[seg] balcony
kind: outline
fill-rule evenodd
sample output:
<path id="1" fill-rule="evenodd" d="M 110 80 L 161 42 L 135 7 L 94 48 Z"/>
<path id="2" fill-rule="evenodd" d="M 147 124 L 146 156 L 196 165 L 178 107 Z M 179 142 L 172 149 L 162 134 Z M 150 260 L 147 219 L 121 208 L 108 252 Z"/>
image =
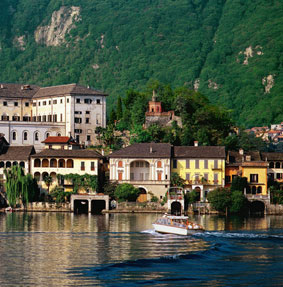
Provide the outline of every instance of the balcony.
<path id="1" fill-rule="evenodd" d="M 218 180 L 190 180 L 185 182 L 187 182 L 187 184 L 191 185 L 189 184 L 198 185 L 219 185 L 220 183 L 220 181 Z"/>

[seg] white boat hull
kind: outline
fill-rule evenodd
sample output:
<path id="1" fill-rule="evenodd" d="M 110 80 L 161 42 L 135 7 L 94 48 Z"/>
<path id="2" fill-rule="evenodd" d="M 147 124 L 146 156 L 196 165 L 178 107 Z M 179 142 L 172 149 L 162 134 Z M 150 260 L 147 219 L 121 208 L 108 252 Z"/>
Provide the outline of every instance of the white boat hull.
<path id="1" fill-rule="evenodd" d="M 166 233 L 180 235 L 187 235 L 189 234 L 189 230 L 185 228 L 176 227 L 172 226 L 157 224 L 153 224 L 155 231 L 161 233 Z"/>

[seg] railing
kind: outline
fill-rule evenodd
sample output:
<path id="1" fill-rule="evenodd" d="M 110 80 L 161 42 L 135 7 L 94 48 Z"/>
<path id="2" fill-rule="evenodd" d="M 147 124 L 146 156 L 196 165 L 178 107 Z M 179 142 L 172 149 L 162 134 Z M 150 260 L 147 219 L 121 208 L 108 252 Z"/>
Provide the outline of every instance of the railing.
<path id="1" fill-rule="evenodd" d="M 219 184 L 219 181 L 217 180 L 210 181 L 208 180 L 191 180 L 187 181 L 188 184 L 192 184 L 207 185 L 215 185 Z"/>

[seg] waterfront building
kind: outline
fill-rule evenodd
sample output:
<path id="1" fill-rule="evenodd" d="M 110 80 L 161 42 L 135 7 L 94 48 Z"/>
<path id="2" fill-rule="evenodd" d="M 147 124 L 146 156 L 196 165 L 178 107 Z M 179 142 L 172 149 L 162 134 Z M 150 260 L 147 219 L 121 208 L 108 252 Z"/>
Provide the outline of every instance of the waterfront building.
<path id="1" fill-rule="evenodd" d="M 274 181 L 278 182 L 280 185 L 280 189 L 283 189 L 283 153 L 274 152 L 270 153 L 262 153 L 262 159 L 268 162 L 268 166 L 267 170 L 268 178 L 271 182 Z"/>
<path id="2" fill-rule="evenodd" d="M 236 176 L 246 177 L 248 182 L 248 186 L 246 192 L 247 197 L 251 197 L 255 195 L 261 196 L 262 195 L 267 196 L 267 170 L 268 164 L 265 160 L 264 162 L 259 151 L 254 151 L 246 152 L 242 149 L 240 149 L 239 152 L 235 151 L 228 151 L 227 156 L 226 163 L 225 176 L 225 187 L 230 187 L 233 179 Z"/>
<path id="3" fill-rule="evenodd" d="M 79 144 L 90 145 L 96 143 L 96 136 L 95 131 L 96 127 L 106 127 L 106 94 L 88 87 L 84 87 L 77 84 L 73 84 L 45 87 L 40 87 L 31 85 L 9 84 L 0 84 L 0 130 L 6 137 L 11 146 L 19 146 L 34 145 L 36 150 L 41 150 L 44 146 L 41 142 L 49 136 L 72 136 Z"/>
<path id="4" fill-rule="evenodd" d="M 3 135 L 4 134 L 0 134 L 0 182 L 3 182 L 5 180 L 4 175 L 4 169 L 12 167 L 13 165 L 17 165 L 21 166 L 24 170 L 25 174 L 29 173 L 30 171 L 30 163 L 29 165 L 31 155 L 35 154 L 35 151 L 33 146 L 10 146 Z"/>
<path id="5" fill-rule="evenodd" d="M 126 183 L 131 184 L 140 189 L 140 195 L 138 199 L 141 202 L 150 200 L 151 196 L 151 193 L 161 199 L 164 197 L 170 184 L 170 165 L 172 149 L 172 145 L 165 143 L 138 143 L 118 150 L 109 155 L 110 163 L 110 180 L 113 182 L 118 182 L 119 184 Z"/>
<path id="6" fill-rule="evenodd" d="M 206 198 L 209 191 L 219 187 L 224 187 L 225 165 L 225 147 L 219 146 L 198 146 L 198 142 L 195 142 L 195 146 L 174 146 L 174 153 L 173 153 L 171 173 L 176 172 L 179 176 L 185 180 L 185 190 L 190 191 L 194 190 L 199 193 L 199 201 L 205 201 Z"/>
<path id="7" fill-rule="evenodd" d="M 45 149 L 31 156 L 31 172 L 33 176 L 37 179 L 42 191 L 46 192 L 48 189 L 51 190 L 56 186 L 63 186 L 65 191 L 73 191 L 73 185 L 72 181 L 58 178 L 58 175 L 76 174 L 81 175 L 89 174 L 98 176 L 100 168 L 102 157 L 99 153 L 94 150 L 86 149 L 75 149 L 71 150 L 63 149 Z M 52 184 L 48 187 L 44 181 L 45 176 L 52 176 Z M 82 192 L 86 192 L 84 189 Z"/>

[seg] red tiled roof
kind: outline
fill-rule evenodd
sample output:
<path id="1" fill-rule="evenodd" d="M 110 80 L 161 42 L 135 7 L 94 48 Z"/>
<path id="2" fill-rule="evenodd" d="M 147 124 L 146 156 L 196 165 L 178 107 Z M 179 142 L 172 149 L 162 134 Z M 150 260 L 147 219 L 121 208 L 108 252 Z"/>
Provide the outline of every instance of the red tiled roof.
<path id="1" fill-rule="evenodd" d="M 68 142 L 72 139 L 70 137 L 64 136 L 50 136 L 43 141 L 41 142 L 46 144 L 49 143 L 55 143 L 53 144 L 57 143 L 59 144 L 66 143 L 64 144 L 70 143 Z"/>

